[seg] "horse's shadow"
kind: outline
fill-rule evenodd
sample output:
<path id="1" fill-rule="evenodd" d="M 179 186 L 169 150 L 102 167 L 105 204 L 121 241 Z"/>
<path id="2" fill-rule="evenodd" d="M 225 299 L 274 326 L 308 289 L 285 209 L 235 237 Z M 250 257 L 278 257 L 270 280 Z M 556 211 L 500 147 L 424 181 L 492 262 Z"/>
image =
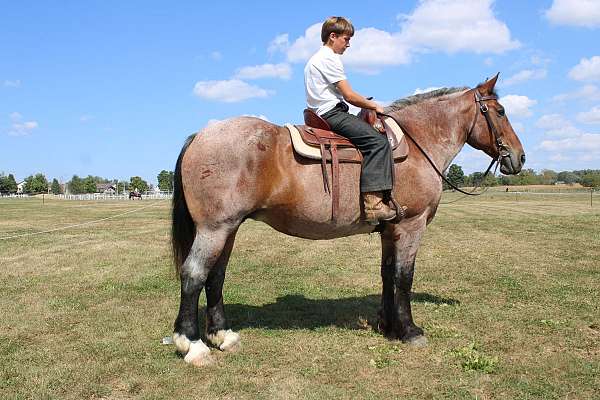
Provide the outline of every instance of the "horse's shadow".
<path id="1" fill-rule="evenodd" d="M 380 305 L 380 295 L 370 295 L 333 299 L 309 299 L 300 294 L 290 294 L 276 298 L 276 302 L 257 306 L 242 304 L 225 304 L 225 310 L 228 318 L 234 330 L 246 328 L 279 329 L 313 329 L 332 326 L 349 329 L 360 329 L 359 317 L 367 319 L 372 326 L 375 322 L 376 315 Z M 418 303 L 427 303 L 457 305 L 461 303 L 457 300 L 426 293 L 412 293 L 412 301 Z"/>

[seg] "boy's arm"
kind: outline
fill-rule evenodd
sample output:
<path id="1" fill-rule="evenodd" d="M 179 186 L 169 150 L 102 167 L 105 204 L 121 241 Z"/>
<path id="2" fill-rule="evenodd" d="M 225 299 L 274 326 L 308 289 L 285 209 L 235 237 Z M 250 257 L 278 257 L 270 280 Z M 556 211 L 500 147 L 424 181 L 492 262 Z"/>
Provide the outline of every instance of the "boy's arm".
<path id="1" fill-rule="evenodd" d="M 354 91 L 348 81 L 349 80 L 342 80 L 335 83 L 337 88 L 343 96 L 344 100 L 353 105 L 357 107 L 375 110 L 378 113 L 384 113 L 384 108 L 377 103 L 371 100 L 367 100 L 366 98 L 359 94 Z"/>

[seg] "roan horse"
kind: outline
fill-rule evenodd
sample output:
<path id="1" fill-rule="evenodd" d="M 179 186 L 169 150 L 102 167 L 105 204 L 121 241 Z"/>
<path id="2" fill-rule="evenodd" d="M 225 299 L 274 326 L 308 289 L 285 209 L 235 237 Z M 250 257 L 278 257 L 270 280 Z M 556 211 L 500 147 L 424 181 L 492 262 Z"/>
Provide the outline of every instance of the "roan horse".
<path id="1" fill-rule="evenodd" d="M 340 164 L 340 207 L 337 221 L 331 221 L 331 197 L 323 189 L 320 163 L 295 156 L 287 129 L 256 118 L 240 117 L 215 123 L 187 139 L 176 163 L 173 204 L 172 241 L 176 269 L 181 279 L 181 298 L 179 312 L 174 327 L 173 341 L 186 362 L 199 366 L 211 363 L 210 349 L 201 339 L 198 317 L 198 302 L 202 288 L 206 289 L 206 341 L 223 351 L 234 351 L 240 342 L 239 334 L 227 329 L 222 294 L 225 272 L 239 226 L 247 218 L 262 221 L 284 234 L 311 239 L 330 239 L 357 234 L 373 232 L 376 228 L 361 219 L 359 187 L 360 164 Z M 425 228 L 435 215 L 442 193 L 442 179 L 415 144 L 416 141 L 440 171 L 446 169 L 465 143 L 499 160 L 502 174 L 517 174 L 525 161 L 523 148 L 494 92 L 498 75 L 473 89 L 443 89 L 399 100 L 385 111 L 395 118 L 414 140 L 409 140 L 410 153 L 405 161 L 394 165 L 397 182 L 393 196 L 399 203 L 408 207 L 401 222 L 381 224 L 382 257 L 381 262 L 382 292 L 379 327 L 386 336 L 417 345 L 427 343 L 422 329 L 415 325 L 411 312 L 410 298 L 416 254 Z"/>

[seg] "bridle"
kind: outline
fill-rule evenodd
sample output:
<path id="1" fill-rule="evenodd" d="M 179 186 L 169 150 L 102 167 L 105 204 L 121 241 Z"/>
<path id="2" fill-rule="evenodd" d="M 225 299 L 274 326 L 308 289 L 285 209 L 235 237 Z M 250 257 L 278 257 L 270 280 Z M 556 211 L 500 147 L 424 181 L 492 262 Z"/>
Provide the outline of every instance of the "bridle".
<path id="1" fill-rule="evenodd" d="M 467 192 L 459 188 L 447 179 L 444 175 L 438 168 L 425 151 L 411 135 L 402 126 L 398 120 L 389 114 L 381 113 L 380 115 L 386 116 L 392 118 L 402 129 L 405 135 L 409 137 L 425 157 L 439 176 L 451 187 L 455 190 L 466 195 L 475 196 L 483 194 L 485 192 L 474 193 L 485 179 L 495 163 L 494 175 L 503 158 L 510 157 L 509 149 L 503 141 L 495 126 L 492 122 L 488 113 L 489 108 L 485 102 L 489 100 L 497 100 L 498 98 L 496 94 L 482 96 L 476 88 L 474 91 L 475 101 L 479 106 L 477 110 L 472 124 L 467 134 L 467 142 L 476 124 L 480 110 L 486 120 L 488 128 L 494 137 L 494 141 L 497 148 L 498 154 L 498 158 L 493 158 L 480 181 L 478 185 L 475 186 L 471 192 Z"/>
<path id="2" fill-rule="evenodd" d="M 488 128 L 494 137 L 495 144 L 497 148 L 498 155 L 497 161 L 500 162 L 502 158 L 506 157 L 510 157 L 510 152 L 509 154 L 508 147 L 504 143 L 501 136 L 492 122 L 488 113 L 489 109 L 485 101 L 490 100 L 496 100 L 498 99 L 497 95 L 493 94 L 492 95 L 482 96 L 476 88 L 474 94 L 475 98 L 475 102 L 479 104 L 479 109 L 484 116 L 487 122 Z M 469 132 L 467 136 L 467 142 L 476 123 L 479 114 L 476 110 L 474 121 Z"/>

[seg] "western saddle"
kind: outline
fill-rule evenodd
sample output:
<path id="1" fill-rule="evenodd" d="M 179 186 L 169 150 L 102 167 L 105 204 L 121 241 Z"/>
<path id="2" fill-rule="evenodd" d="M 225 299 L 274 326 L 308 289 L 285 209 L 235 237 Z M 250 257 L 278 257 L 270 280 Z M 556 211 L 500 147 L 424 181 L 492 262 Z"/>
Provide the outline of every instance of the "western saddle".
<path id="1" fill-rule="evenodd" d="M 324 184 L 324 190 L 332 196 L 332 221 L 336 221 L 339 208 L 339 163 L 362 163 L 362 155 L 354 145 L 346 138 L 333 132 L 326 121 L 310 109 L 304 109 L 304 116 L 305 125 L 297 125 L 285 124 L 286 128 L 290 131 L 293 147 L 297 154 L 310 159 L 321 160 L 321 164 Z M 403 132 L 394 119 L 385 116 L 380 119 L 374 110 L 362 109 L 358 116 L 383 134 L 387 135 L 388 140 L 392 149 L 392 154 L 395 161 L 403 161 L 408 156 L 408 146 Z M 328 176 L 326 163 L 331 162 L 331 185 Z"/>

